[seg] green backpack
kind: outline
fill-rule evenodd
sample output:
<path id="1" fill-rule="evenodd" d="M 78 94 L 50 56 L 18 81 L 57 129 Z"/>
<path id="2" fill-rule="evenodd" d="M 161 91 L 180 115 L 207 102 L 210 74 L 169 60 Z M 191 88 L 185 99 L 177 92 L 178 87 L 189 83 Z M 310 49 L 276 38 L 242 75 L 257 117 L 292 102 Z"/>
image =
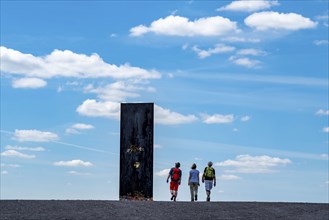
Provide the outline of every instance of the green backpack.
<path id="1" fill-rule="evenodd" d="M 210 167 L 206 167 L 205 174 L 204 172 L 205 177 L 212 178 L 216 177 L 215 176 L 214 173 L 214 168 Z"/>

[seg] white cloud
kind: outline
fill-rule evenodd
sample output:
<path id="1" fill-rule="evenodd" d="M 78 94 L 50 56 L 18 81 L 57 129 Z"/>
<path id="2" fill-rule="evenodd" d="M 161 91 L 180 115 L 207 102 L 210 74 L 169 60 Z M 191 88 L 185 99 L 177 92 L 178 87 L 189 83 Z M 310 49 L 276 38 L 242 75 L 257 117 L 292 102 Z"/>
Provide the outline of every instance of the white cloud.
<path id="1" fill-rule="evenodd" d="M 94 126 L 89 124 L 78 123 L 73 125 L 72 124 L 72 128 L 80 130 L 85 130 L 94 129 Z"/>
<path id="2" fill-rule="evenodd" d="M 245 122 L 250 120 L 252 118 L 249 116 L 243 116 L 242 118 L 241 116 L 241 121 Z"/>
<path id="3" fill-rule="evenodd" d="M 264 155 L 262 156 L 239 155 L 238 155 L 235 159 L 236 160 L 227 160 L 223 162 L 219 162 L 214 164 L 215 166 L 228 167 L 232 167 L 235 169 L 226 171 L 228 172 L 247 173 L 271 173 L 273 172 L 272 168 L 273 168 L 280 165 L 286 165 L 291 163 L 292 162 L 288 159 L 283 159 L 276 157 L 272 157 Z"/>
<path id="4" fill-rule="evenodd" d="M 168 175 L 170 171 L 170 169 L 165 169 L 160 171 L 159 171 L 155 173 L 155 175 L 160 176 L 168 176 Z"/>
<path id="5" fill-rule="evenodd" d="M 87 99 L 77 108 L 77 112 L 82 115 L 94 117 L 104 117 L 119 120 L 120 114 L 120 103 L 107 101 L 103 102 L 99 102 L 95 100 Z M 179 113 L 170 111 L 169 109 L 165 109 L 157 105 L 154 105 L 154 111 L 155 123 L 168 125 L 181 124 L 190 123 L 196 121 L 197 117 L 193 115 L 183 115 Z"/>
<path id="6" fill-rule="evenodd" d="M 0 155 L 6 157 L 17 157 L 21 158 L 30 159 L 35 158 L 35 155 L 30 155 L 21 153 L 15 150 L 7 150 L 3 152 Z"/>
<path id="7" fill-rule="evenodd" d="M 5 175 L 8 174 L 8 171 L 4 170 L 0 172 L 2 173 L 1 174 Z"/>
<path id="8" fill-rule="evenodd" d="M 219 176 L 219 179 L 224 180 L 237 180 L 241 179 L 241 178 L 235 175 L 223 175 Z"/>
<path id="9" fill-rule="evenodd" d="M 325 159 L 329 159 L 329 155 L 327 154 L 321 154 L 320 157 Z"/>
<path id="10" fill-rule="evenodd" d="M 235 119 L 233 114 L 225 115 L 218 114 L 210 115 L 206 114 L 202 114 L 200 115 L 204 123 L 209 124 L 217 124 L 232 123 L 234 120 Z"/>
<path id="11" fill-rule="evenodd" d="M 308 18 L 306 18 L 301 15 L 294 13 L 286 13 L 288 14 L 269 11 L 265 11 L 267 12 L 263 12 L 255 13 L 247 17 L 244 21 L 246 25 L 257 30 L 263 31 L 268 30 L 284 30 L 297 31 L 295 30 L 314 28 L 317 26 L 317 22 L 314 22 Z"/>
<path id="12" fill-rule="evenodd" d="M 5 149 L 10 150 L 15 150 L 30 151 L 45 151 L 45 148 L 43 147 L 29 147 L 13 146 L 7 145 L 5 148 Z"/>
<path id="13" fill-rule="evenodd" d="M 160 35 L 177 36 L 186 36 L 190 37 L 197 36 L 220 36 L 232 32 L 239 32 L 236 22 L 233 22 L 226 18 L 219 16 L 202 18 L 192 21 L 185 17 L 170 15 L 165 18 L 161 18 L 155 21 L 153 21 L 149 27 L 142 25 L 137 26 L 130 29 L 131 36 L 140 36 L 150 32 Z"/>
<path id="14" fill-rule="evenodd" d="M 1 163 L 1 167 L 4 167 L 17 168 L 21 166 L 17 164 L 9 164 Z"/>
<path id="15" fill-rule="evenodd" d="M 329 133 L 329 127 L 324 127 L 322 131 L 326 133 Z"/>
<path id="16" fill-rule="evenodd" d="M 71 134 L 79 134 L 81 130 L 87 130 L 94 129 L 94 126 L 89 124 L 77 123 L 66 129 L 66 133 Z"/>
<path id="17" fill-rule="evenodd" d="M 90 99 L 86 99 L 76 110 L 77 112 L 82 115 L 94 117 L 104 117 L 114 119 L 119 119 L 120 115 L 120 103 L 108 101 L 102 102 L 103 101 L 97 102 L 96 100 Z"/>
<path id="18" fill-rule="evenodd" d="M 321 16 L 316 16 L 316 19 L 319 20 L 328 20 L 329 18 L 329 16 L 327 15 L 319 15 Z"/>
<path id="19" fill-rule="evenodd" d="M 157 105 L 154 105 L 154 111 L 155 123 L 160 124 L 168 125 L 183 124 L 189 123 L 193 122 L 197 120 L 197 117 L 193 115 L 183 115 L 179 113 L 175 112 L 170 111 L 172 110 L 166 109 L 165 109 Z"/>
<path id="20" fill-rule="evenodd" d="M 192 50 L 198 54 L 199 58 L 203 59 L 204 58 L 208 57 L 214 54 L 224 53 L 234 51 L 235 49 L 234 47 L 225 45 L 223 44 L 216 44 L 214 48 L 210 48 L 207 50 L 203 50 L 198 48 L 198 46 L 194 46 L 193 45 Z"/>
<path id="21" fill-rule="evenodd" d="M 313 43 L 318 46 L 324 45 L 328 45 L 329 43 L 329 41 L 327 40 L 315 40 Z"/>
<path id="22" fill-rule="evenodd" d="M 84 92 L 87 93 L 96 93 L 100 99 L 108 101 L 121 102 L 125 101 L 128 98 L 135 98 L 141 96 L 136 92 L 140 91 L 153 92 L 156 90 L 152 87 L 148 86 L 145 85 L 149 83 L 145 81 L 136 80 L 134 81 L 130 80 L 130 81 L 123 82 L 125 81 L 117 81 L 117 82 L 96 88 L 92 85 L 90 84 L 84 88 Z"/>
<path id="23" fill-rule="evenodd" d="M 242 42 L 253 43 L 257 43 L 261 42 L 261 40 L 256 38 L 252 38 L 238 37 L 226 37 L 228 38 L 223 38 L 224 41 L 231 42 Z"/>
<path id="24" fill-rule="evenodd" d="M 84 172 L 72 171 L 68 171 L 69 174 L 74 175 L 82 176 L 86 175 L 90 175 L 90 173 Z"/>
<path id="25" fill-rule="evenodd" d="M 256 0 L 258 1 L 242 0 L 238 0 L 240 1 L 234 1 L 229 4 L 218 9 L 216 10 L 219 11 L 235 11 L 248 12 L 252 12 L 270 8 L 273 6 L 279 5 L 278 1 Z"/>
<path id="26" fill-rule="evenodd" d="M 164 148 L 162 146 L 158 144 L 154 144 L 154 148 L 157 149 L 159 149 Z"/>
<path id="27" fill-rule="evenodd" d="M 40 142 L 46 142 L 53 141 L 59 139 L 58 135 L 54 133 L 50 132 L 41 131 L 37 130 L 17 130 L 16 128 L 14 135 L 14 139 L 21 142 L 27 141 Z"/>
<path id="28" fill-rule="evenodd" d="M 22 79 L 17 79 L 13 80 L 12 85 L 13 88 L 26 88 L 35 89 L 45 87 L 47 84 L 47 82 L 41 79 L 37 78 L 20 78 Z"/>
<path id="29" fill-rule="evenodd" d="M 260 66 L 261 62 L 259 60 L 251 59 L 246 57 L 242 57 L 232 56 L 228 59 L 232 62 L 237 65 L 249 68 L 260 68 Z"/>
<path id="30" fill-rule="evenodd" d="M 80 166 L 81 167 L 87 167 L 92 166 L 94 165 L 90 162 L 85 162 L 81 160 L 77 160 L 79 159 L 75 160 L 67 161 L 62 161 L 56 162 L 52 165 L 59 166 L 76 167 Z"/>
<path id="31" fill-rule="evenodd" d="M 238 55 L 247 55 L 260 56 L 264 56 L 268 54 L 264 51 L 258 49 L 254 49 L 250 48 L 248 49 L 242 49 L 238 51 L 237 52 Z"/>
<path id="32" fill-rule="evenodd" d="M 186 50 L 189 46 L 186 42 L 182 47 L 183 50 Z"/>
<path id="33" fill-rule="evenodd" d="M 67 77 L 86 78 L 101 78 L 108 77 L 118 79 L 138 78 L 143 79 L 155 79 L 161 77 L 160 73 L 154 70 L 146 70 L 138 67 L 134 67 L 127 64 L 118 66 L 113 64 L 108 64 L 97 54 L 93 54 L 89 56 L 84 54 L 77 54 L 69 50 L 54 50 L 51 54 L 41 57 L 37 57 L 30 54 L 25 54 L 18 51 L 1 46 L 0 48 L 1 60 L 1 71 L 13 74 L 22 75 L 29 78 L 33 77 L 42 78 Z"/>
<path id="34" fill-rule="evenodd" d="M 321 115 L 319 116 L 325 115 L 329 115 L 329 110 L 325 110 L 321 109 L 317 111 L 316 114 L 317 115 Z"/>

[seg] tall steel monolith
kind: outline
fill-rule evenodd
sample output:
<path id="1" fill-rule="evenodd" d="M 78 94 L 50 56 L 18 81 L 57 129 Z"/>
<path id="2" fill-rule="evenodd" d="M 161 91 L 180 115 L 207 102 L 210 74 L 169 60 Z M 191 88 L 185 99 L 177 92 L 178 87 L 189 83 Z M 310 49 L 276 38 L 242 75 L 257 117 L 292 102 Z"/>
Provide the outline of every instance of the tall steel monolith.
<path id="1" fill-rule="evenodd" d="M 126 199 L 141 200 L 153 200 L 153 145 L 154 123 L 154 103 L 121 103 L 121 116 L 120 139 L 120 187 L 119 192 L 120 200 Z"/>

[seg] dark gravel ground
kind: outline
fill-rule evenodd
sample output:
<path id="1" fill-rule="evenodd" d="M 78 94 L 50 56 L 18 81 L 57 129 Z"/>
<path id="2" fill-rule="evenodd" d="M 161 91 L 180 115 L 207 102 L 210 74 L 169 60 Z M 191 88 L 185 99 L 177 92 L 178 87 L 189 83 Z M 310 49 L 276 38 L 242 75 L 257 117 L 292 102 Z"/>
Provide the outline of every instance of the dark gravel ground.
<path id="1" fill-rule="evenodd" d="M 193 202 L 163 202 L 141 201 L 108 201 L 86 200 L 0 200 L 0 219 L 4 220 L 8 219 L 12 220 L 19 219 L 59 219 L 63 220 L 68 219 L 90 219 L 94 220 L 99 219 L 127 219 L 135 220 L 140 219 L 145 220 L 149 219 L 162 220 L 199 219 L 197 220 L 208 219 L 299 219 L 316 220 L 318 219 L 329 220 L 329 204 L 321 203 L 291 203 L 253 202 Z"/>

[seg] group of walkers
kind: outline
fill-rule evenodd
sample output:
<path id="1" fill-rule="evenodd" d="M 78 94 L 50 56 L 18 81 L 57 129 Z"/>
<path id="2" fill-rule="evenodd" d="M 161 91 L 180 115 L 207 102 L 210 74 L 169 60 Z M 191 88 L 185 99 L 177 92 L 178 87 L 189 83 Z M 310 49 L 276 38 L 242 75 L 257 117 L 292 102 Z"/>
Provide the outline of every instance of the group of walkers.
<path id="1" fill-rule="evenodd" d="M 169 177 L 170 179 L 170 186 L 171 200 L 176 201 L 178 190 L 178 188 L 181 183 L 182 172 L 180 168 L 180 164 L 178 161 L 176 164 L 175 162 L 175 167 L 171 168 L 171 169 L 167 178 L 167 184 L 169 181 Z M 210 160 L 207 167 L 205 167 L 202 177 L 202 183 L 204 183 L 207 197 L 206 201 L 210 202 L 210 196 L 212 187 L 216 185 L 216 181 L 215 170 L 212 166 L 213 164 Z M 199 173 L 201 173 L 196 169 L 197 167 L 195 163 L 193 163 L 190 170 L 188 180 L 188 184 L 190 188 L 191 197 L 191 201 L 193 202 L 198 200 L 198 188 L 200 185 L 200 177 Z"/>

